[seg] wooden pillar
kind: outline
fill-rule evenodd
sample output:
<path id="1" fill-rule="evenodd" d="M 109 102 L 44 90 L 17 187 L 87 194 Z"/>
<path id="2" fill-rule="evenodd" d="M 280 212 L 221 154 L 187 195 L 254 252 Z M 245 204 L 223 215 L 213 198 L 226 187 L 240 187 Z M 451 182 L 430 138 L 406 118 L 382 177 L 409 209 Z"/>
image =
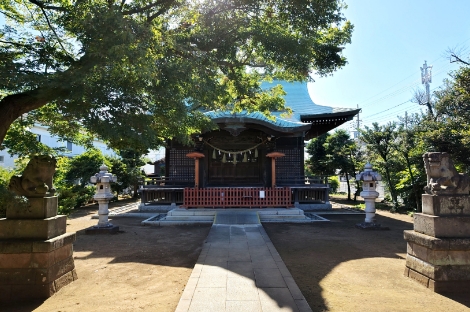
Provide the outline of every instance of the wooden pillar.
<path id="1" fill-rule="evenodd" d="M 195 162 L 195 183 L 194 187 L 197 188 L 199 188 L 199 159 L 205 157 L 204 154 L 197 152 L 191 152 L 193 153 L 188 153 L 186 156 L 190 158 L 194 158 Z"/>
<path id="2" fill-rule="evenodd" d="M 271 187 L 274 188 L 276 187 L 276 177 L 275 166 L 276 158 L 283 157 L 286 155 L 284 153 L 276 152 L 272 152 L 265 155 L 270 158 L 271 158 Z"/>

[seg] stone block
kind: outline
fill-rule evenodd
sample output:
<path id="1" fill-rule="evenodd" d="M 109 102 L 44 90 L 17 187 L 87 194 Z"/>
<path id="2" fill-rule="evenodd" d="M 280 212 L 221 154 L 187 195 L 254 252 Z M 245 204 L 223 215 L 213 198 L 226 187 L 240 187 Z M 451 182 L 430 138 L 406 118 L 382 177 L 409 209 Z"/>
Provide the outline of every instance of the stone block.
<path id="1" fill-rule="evenodd" d="M 32 254 L 30 253 L 23 253 L 21 254 L 0 254 L 0 269 L 4 269 L 25 268 L 29 268 L 31 262 Z"/>
<path id="2" fill-rule="evenodd" d="M 435 265 L 470 265 L 470 251 L 450 250 L 433 250 L 424 246 L 410 242 L 408 242 L 407 247 L 407 252 L 408 254 Z"/>
<path id="3" fill-rule="evenodd" d="M 58 278 L 54 281 L 55 286 L 55 290 L 58 291 L 63 287 L 69 284 L 74 281 L 74 279 L 72 271 L 70 271 Z"/>
<path id="4" fill-rule="evenodd" d="M 72 233 L 66 233 L 56 237 L 51 238 L 47 240 L 41 241 L 35 241 L 33 242 L 32 251 L 35 252 L 45 252 L 52 251 L 67 245 L 71 245 L 76 239 L 76 233 L 74 232 Z"/>
<path id="5" fill-rule="evenodd" d="M 0 269 L 0 285 L 24 284 L 36 284 L 36 277 L 37 271 L 34 269 L 21 269 L 16 268 L 12 269 Z"/>
<path id="6" fill-rule="evenodd" d="M 404 239 L 410 243 L 414 243 L 419 245 L 424 246 L 432 250 L 449 250 L 470 251 L 470 238 L 438 238 L 427 235 L 417 232 L 413 230 L 404 230 Z"/>
<path id="7" fill-rule="evenodd" d="M 470 265 L 434 265 L 408 254 L 406 260 L 406 265 L 410 270 L 411 275 L 411 271 L 415 271 L 425 276 L 434 280 L 445 281 L 461 281 L 470 280 Z"/>
<path id="8" fill-rule="evenodd" d="M 470 196 L 466 195 L 439 195 L 439 196 L 427 194 L 422 194 L 422 213 L 430 215 L 441 216 L 470 216 Z"/>
<path id="9" fill-rule="evenodd" d="M 72 257 L 68 258 L 68 259 L 61 261 L 46 269 L 38 269 L 35 279 L 36 279 L 36 283 L 47 283 L 52 282 L 67 273 L 75 269 L 74 262 Z"/>
<path id="10" fill-rule="evenodd" d="M 419 283 L 426 287 L 428 287 L 430 278 L 423 275 L 415 271 L 410 269 L 409 274 L 409 278 L 411 278 L 418 282 Z"/>
<path id="11" fill-rule="evenodd" d="M 56 291 L 54 283 L 47 283 L 49 284 L 33 285 L 11 285 L 11 292 L 10 301 L 18 301 L 34 299 L 44 299 L 49 297 L 53 295 Z"/>
<path id="12" fill-rule="evenodd" d="M 434 280 L 423 275 L 416 271 L 409 269 L 409 277 L 413 279 L 431 290 L 438 293 L 459 293 L 459 292 L 463 293 L 467 292 L 470 287 L 470 280 L 466 280 L 454 281 L 456 280 L 448 281 L 444 281 Z"/>
<path id="13" fill-rule="evenodd" d="M 42 241 L 28 240 L 16 240 L 0 241 L 0 246 L 9 253 L 0 253 L 0 291 L 3 292 L 0 296 L 0 302 L 10 302 L 34 299 L 45 299 L 51 296 L 61 288 L 66 285 L 77 279 L 73 257 L 73 246 L 72 244 L 75 239 L 75 233 L 67 233 L 51 239 Z M 26 252 L 12 252 L 19 250 L 10 246 L 15 242 L 25 245 L 19 249 L 20 250 L 29 250 Z M 34 249 L 37 251 L 30 251 Z"/>
<path id="14" fill-rule="evenodd" d="M 468 289 L 470 289 L 470 281 L 435 281 L 431 279 L 430 278 L 428 288 L 433 291 L 439 293 L 468 293 Z"/>
<path id="15" fill-rule="evenodd" d="M 439 238 L 465 238 L 470 237 L 470 216 L 439 216 L 429 215 L 421 213 L 415 213 L 414 216 L 414 231 L 422 233 L 431 236 Z"/>
<path id="16" fill-rule="evenodd" d="M 52 197 L 36 198 L 28 198 L 28 207 L 9 207 L 6 211 L 6 219 L 44 219 L 53 217 L 57 215 L 58 203 L 58 199 L 57 195 Z"/>
<path id="17" fill-rule="evenodd" d="M 67 217 L 62 215 L 57 216 L 45 219 L 4 219 L 0 220 L 0 240 L 21 238 L 26 239 L 49 239 L 64 234 L 66 231 L 66 221 Z"/>
<path id="18" fill-rule="evenodd" d="M 33 241 L 27 241 L 15 239 L 10 239 L 8 240 L 0 240 L 0 254 L 5 253 L 23 253 L 32 252 Z"/>
<path id="19" fill-rule="evenodd" d="M 6 302 L 10 301 L 11 293 L 11 285 L 1 285 L 0 283 L 0 303 L 2 302 Z"/>
<path id="20" fill-rule="evenodd" d="M 75 241 L 76 237 L 76 233 L 66 233 L 59 236 L 51 238 L 47 240 L 36 240 L 14 239 L 6 239 L 0 240 L 0 254 L 19 253 L 44 252 L 52 251 L 65 245 L 71 245 Z"/>

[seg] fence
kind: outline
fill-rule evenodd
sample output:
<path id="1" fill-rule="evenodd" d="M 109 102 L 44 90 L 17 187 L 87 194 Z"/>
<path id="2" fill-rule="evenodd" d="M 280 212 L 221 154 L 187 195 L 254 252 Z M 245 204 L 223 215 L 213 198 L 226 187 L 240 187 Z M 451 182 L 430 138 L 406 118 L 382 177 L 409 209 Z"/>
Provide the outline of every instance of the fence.
<path id="1" fill-rule="evenodd" d="M 292 193 L 290 187 L 266 188 L 258 187 L 260 188 L 211 188 L 207 189 L 185 188 L 184 191 L 184 200 L 183 207 L 188 208 L 224 208 L 239 207 L 250 208 L 254 207 L 258 208 L 269 207 L 281 207 L 286 208 L 293 207 L 292 200 Z"/>

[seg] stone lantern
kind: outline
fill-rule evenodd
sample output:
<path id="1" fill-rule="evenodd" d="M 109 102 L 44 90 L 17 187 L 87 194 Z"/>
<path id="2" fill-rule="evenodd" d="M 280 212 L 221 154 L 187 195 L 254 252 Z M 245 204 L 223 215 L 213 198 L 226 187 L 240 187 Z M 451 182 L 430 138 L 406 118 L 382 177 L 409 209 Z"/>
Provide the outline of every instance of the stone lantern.
<path id="1" fill-rule="evenodd" d="M 100 168 L 100 172 L 91 177 L 90 180 L 91 183 L 96 184 L 96 192 L 93 198 L 98 201 L 99 207 L 98 214 L 99 220 L 97 225 L 86 229 L 86 234 L 105 233 L 115 233 L 119 231 L 119 227 L 112 224 L 108 221 L 108 203 L 114 196 L 111 190 L 111 183 L 117 182 L 117 176 L 112 174 L 107 171 L 107 166 L 103 164 Z"/>
<path id="2" fill-rule="evenodd" d="M 356 180 L 363 181 L 362 186 L 363 191 L 359 195 L 364 199 L 365 203 L 365 211 L 366 217 L 364 222 L 356 225 L 356 227 L 363 229 L 389 229 L 387 228 L 382 228 L 381 225 L 375 222 L 375 200 L 378 198 L 379 194 L 376 190 L 377 182 L 383 180 L 380 174 L 372 170 L 372 166 L 369 162 L 364 166 L 364 171 L 356 175 Z"/>

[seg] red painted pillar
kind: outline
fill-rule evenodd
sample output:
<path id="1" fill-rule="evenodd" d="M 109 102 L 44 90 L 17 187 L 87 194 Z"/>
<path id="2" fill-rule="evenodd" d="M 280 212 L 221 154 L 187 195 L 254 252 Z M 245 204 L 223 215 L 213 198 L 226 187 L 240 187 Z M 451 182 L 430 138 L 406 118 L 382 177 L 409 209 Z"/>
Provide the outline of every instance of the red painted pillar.
<path id="1" fill-rule="evenodd" d="M 204 154 L 197 152 L 191 152 L 193 153 L 188 153 L 186 156 L 190 158 L 194 158 L 195 162 L 195 186 L 194 186 L 197 190 L 199 187 L 199 159 L 205 157 Z"/>
<path id="2" fill-rule="evenodd" d="M 270 158 L 271 158 L 271 171 L 272 169 L 271 177 L 272 177 L 271 181 L 271 185 L 273 189 L 275 188 L 276 184 L 276 177 L 275 166 L 275 162 L 276 158 L 283 157 L 286 155 L 284 153 L 276 152 L 272 152 L 265 155 Z"/>

